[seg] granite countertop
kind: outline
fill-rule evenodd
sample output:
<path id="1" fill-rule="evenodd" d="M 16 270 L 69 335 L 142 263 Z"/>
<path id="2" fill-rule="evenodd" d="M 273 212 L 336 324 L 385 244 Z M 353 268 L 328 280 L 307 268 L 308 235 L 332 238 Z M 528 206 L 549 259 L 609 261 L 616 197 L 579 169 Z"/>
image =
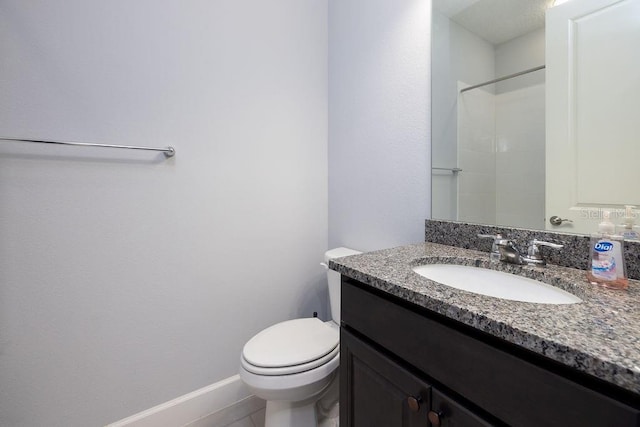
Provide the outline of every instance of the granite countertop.
<path id="1" fill-rule="evenodd" d="M 585 282 L 585 271 L 551 265 L 544 267 L 522 266 L 489 262 L 489 253 L 432 243 L 421 243 L 330 260 L 329 267 L 339 273 L 420 306 L 530 350 L 566 365 L 636 393 L 640 393 L 640 281 L 631 280 L 627 291 L 611 290 Z M 415 266 L 436 262 L 471 265 L 502 270 L 533 278 L 561 288 L 581 298 L 582 303 L 558 305 L 519 302 L 490 297 L 455 289 L 425 278 L 412 271 Z"/>

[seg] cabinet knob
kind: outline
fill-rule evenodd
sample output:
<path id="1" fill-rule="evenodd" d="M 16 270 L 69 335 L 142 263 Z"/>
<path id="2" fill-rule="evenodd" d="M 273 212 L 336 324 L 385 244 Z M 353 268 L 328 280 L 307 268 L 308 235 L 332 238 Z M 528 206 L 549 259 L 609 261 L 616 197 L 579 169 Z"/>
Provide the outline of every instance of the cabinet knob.
<path id="1" fill-rule="evenodd" d="M 421 396 L 410 396 L 407 398 L 407 402 L 409 409 L 413 412 L 417 412 L 420 410 L 420 406 L 422 402 L 422 400 Z"/>
<path id="2" fill-rule="evenodd" d="M 428 419 L 432 426 L 440 426 L 441 424 L 441 419 L 443 415 L 442 412 L 436 411 L 430 410 L 427 415 Z"/>

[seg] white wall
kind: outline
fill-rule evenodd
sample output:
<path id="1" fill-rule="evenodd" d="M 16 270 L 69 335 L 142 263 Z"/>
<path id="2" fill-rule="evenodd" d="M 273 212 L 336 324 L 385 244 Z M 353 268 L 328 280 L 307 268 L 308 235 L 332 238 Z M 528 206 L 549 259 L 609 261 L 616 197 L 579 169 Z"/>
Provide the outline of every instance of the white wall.
<path id="1" fill-rule="evenodd" d="M 545 84 L 538 84 L 525 88 L 505 92 L 496 96 L 496 151 L 495 155 L 496 173 L 496 223 L 525 228 L 544 229 L 545 207 Z"/>
<path id="2" fill-rule="evenodd" d="M 0 131 L 2 135 L 155 146 L 174 145 L 177 156 L 167 161 L 159 154 L 0 142 L 0 426 L 98 426 L 161 403 L 236 373 L 241 345 L 256 332 L 274 322 L 324 309 L 326 298 L 324 275 L 318 264 L 327 245 L 327 3 L 323 0 L 228 0 L 104 1 L 71 0 L 54 2 L 9 0 L 0 3 Z"/>
<path id="3" fill-rule="evenodd" d="M 432 82 L 437 82 L 431 86 L 431 126 L 432 142 L 431 146 L 432 168 L 452 168 L 458 166 L 457 141 L 457 83 L 452 56 L 456 54 L 451 48 L 452 39 L 451 35 L 453 22 L 446 16 L 434 9 L 432 13 L 432 31 L 431 56 L 437 60 L 431 61 L 431 68 Z M 458 176 L 447 170 L 431 169 L 431 214 L 433 218 L 444 219 L 456 219 L 458 210 Z"/>
<path id="4" fill-rule="evenodd" d="M 443 171 L 433 171 L 432 214 L 434 218 L 454 220 L 463 218 L 468 219 L 469 208 L 480 202 L 483 207 L 483 218 L 495 218 L 495 208 L 488 208 L 495 200 L 495 185 L 492 180 L 491 188 L 482 188 L 482 194 L 474 194 L 480 184 L 487 185 L 489 177 L 482 163 L 486 158 L 486 143 L 479 147 L 474 146 L 486 133 L 467 134 L 463 136 L 458 135 L 459 120 L 458 113 L 468 107 L 472 107 L 471 103 L 464 107 L 458 104 L 460 99 L 458 83 L 463 81 L 467 86 L 493 79 L 495 75 L 494 46 L 435 10 L 434 14 L 433 61 L 432 66 L 433 78 L 432 99 L 433 111 L 432 122 L 433 130 L 432 153 L 434 167 L 462 167 L 464 172 L 457 175 Z M 468 110 L 462 127 L 472 132 L 474 128 L 468 123 L 473 117 L 486 124 L 487 116 L 478 117 L 488 112 L 481 100 L 491 98 L 490 94 L 484 93 L 470 96 L 480 108 Z M 492 91 L 493 87 L 489 86 L 482 91 Z M 493 194 L 491 201 L 485 196 Z M 488 130 L 483 126 L 483 131 Z"/>
<path id="5" fill-rule="evenodd" d="M 541 70 L 497 83 L 495 100 L 496 116 L 496 223 L 526 228 L 545 229 L 545 71 Z M 539 29 L 502 44 L 496 47 L 496 76 L 505 76 L 545 64 L 545 29 Z"/>
<path id="6" fill-rule="evenodd" d="M 541 28 L 496 46 L 495 49 L 495 59 L 496 77 L 505 76 L 543 65 L 545 65 L 545 28 Z M 496 92 L 501 93 L 545 83 L 545 71 L 541 70 L 503 81 L 496 84 Z"/>
<path id="7" fill-rule="evenodd" d="M 424 240 L 424 219 L 429 217 L 430 181 L 429 77 L 430 47 L 430 0 L 329 0 L 329 246 L 343 245 L 363 250 L 371 250 Z"/>
<path id="8" fill-rule="evenodd" d="M 459 173 L 458 182 L 458 215 L 456 220 L 488 224 L 494 224 L 496 220 L 496 156 L 495 152 L 496 118 L 495 95 L 479 88 L 461 93 L 458 89 L 458 165 L 463 171 Z M 469 83 L 460 83 L 459 88 L 468 87 Z"/>

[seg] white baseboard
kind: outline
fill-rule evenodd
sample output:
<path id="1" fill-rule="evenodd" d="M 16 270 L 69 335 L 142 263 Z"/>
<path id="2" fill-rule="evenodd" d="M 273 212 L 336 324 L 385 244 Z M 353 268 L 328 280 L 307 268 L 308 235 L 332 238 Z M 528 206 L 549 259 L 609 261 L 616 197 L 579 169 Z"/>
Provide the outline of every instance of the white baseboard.
<path id="1" fill-rule="evenodd" d="M 106 427 L 178 427 L 187 425 L 246 399 L 252 396 L 250 392 L 238 375 L 236 375 L 223 380 L 187 394 L 134 415 L 107 425 Z"/>

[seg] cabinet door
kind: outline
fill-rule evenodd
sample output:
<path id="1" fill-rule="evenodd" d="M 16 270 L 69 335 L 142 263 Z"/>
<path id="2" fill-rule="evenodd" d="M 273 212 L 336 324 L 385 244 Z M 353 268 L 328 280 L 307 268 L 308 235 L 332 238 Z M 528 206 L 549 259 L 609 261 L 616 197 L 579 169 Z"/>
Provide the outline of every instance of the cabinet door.
<path id="1" fill-rule="evenodd" d="M 432 426 L 449 427 L 487 427 L 495 425 L 485 421 L 474 413 L 462 406 L 443 393 L 435 389 L 432 389 L 432 399 L 431 410 L 427 415 Z"/>
<path id="2" fill-rule="evenodd" d="M 340 424 L 344 427 L 424 427 L 428 424 L 427 417 L 430 401 L 430 386 L 391 360 L 381 354 L 342 328 L 341 335 L 340 385 L 341 389 L 340 406 Z"/>
<path id="3" fill-rule="evenodd" d="M 417 370 L 426 378 L 443 385 L 492 416 L 506 424 L 519 427 L 559 426 L 576 427 L 640 427 L 640 410 L 637 394 L 624 393 L 626 404 L 613 397 L 622 394 L 619 390 L 590 382 L 585 385 L 573 381 L 575 374 L 568 370 L 552 372 L 540 364 L 540 357 L 525 359 L 511 351 L 515 346 L 505 343 L 497 348 L 481 334 L 471 335 L 468 329 L 454 329 L 453 322 L 442 323 L 437 317 L 407 309 L 366 290 L 367 285 L 358 285 L 356 281 L 343 277 L 342 290 L 342 316 L 343 328 L 356 330 Z"/>

